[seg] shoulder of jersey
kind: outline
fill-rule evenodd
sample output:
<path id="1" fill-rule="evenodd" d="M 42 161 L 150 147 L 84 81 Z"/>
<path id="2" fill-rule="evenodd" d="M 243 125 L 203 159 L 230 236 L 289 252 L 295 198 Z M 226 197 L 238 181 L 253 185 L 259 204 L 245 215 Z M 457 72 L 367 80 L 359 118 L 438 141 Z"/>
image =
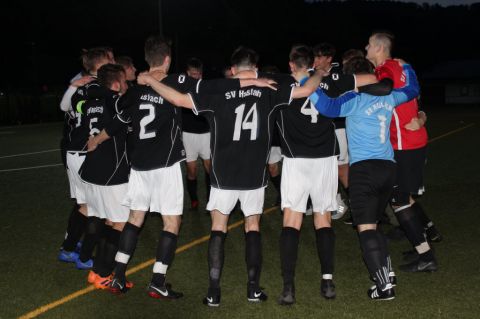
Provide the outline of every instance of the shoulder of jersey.
<path id="1" fill-rule="evenodd" d="M 342 74 L 343 76 L 343 70 L 338 62 L 335 62 L 331 64 L 330 74 L 329 76 L 332 80 L 337 81 Z"/>

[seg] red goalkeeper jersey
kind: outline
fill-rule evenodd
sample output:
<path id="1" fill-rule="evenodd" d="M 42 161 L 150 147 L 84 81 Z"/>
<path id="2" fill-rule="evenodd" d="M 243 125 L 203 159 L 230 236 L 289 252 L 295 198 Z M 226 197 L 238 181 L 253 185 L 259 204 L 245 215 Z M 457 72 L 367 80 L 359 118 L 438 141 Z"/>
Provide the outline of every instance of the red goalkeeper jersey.
<path id="1" fill-rule="evenodd" d="M 428 138 L 426 129 L 422 126 L 419 130 L 411 131 L 406 129 L 405 125 L 409 123 L 411 119 L 418 116 L 418 107 L 417 98 L 400 105 L 394 109 L 390 129 L 390 140 L 395 151 L 396 150 L 406 150 L 415 149 L 423 147 L 427 144 Z M 378 81 L 387 78 L 392 80 L 394 84 L 394 88 L 400 88 L 404 86 L 406 81 L 406 77 L 400 64 L 396 61 L 392 59 L 388 59 L 382 64 L 376 67 L 375 71 Z"/>

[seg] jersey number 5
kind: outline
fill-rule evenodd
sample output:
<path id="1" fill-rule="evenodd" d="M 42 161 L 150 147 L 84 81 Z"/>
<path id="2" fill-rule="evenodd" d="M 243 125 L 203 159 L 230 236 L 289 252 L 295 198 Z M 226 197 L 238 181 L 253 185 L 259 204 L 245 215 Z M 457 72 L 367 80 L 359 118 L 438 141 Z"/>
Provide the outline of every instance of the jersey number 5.
<path id="1" fill-rule="evenodd" d="M 141 104 L 139 107 L 140 110 L 148 110 L 148 114 L 141 119 L 140 124 L 140 129 L 139 138 L 141 139 L 145 139 L 154 138 L 156 135 L 155 131 L 149 132 L 146 131 L 146 126 L 152 122 L 155 118 L 155 106 L 151 104 Z"/>
<path id="2" fill-rule="evenodd" d="M 242 104 L 235 109 L 236 116 L 234 132 L 233 137 L 233 141 L 239 141 L 241 134 L 241 130 L 250 130 L 250 140 L 257 140 L 258 117 L 256 103 L 255 103 L 245 116 L 245 118 L 243 117 L 245 109 L 245 104 Z"/>

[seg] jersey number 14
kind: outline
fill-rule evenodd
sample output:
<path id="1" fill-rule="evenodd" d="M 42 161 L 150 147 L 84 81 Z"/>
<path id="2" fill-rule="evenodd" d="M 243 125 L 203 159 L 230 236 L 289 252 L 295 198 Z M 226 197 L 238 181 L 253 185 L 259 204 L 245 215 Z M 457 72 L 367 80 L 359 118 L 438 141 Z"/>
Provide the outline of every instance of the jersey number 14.
<path id="1" fill-rule="evenodd" d="M 256 140 L 257 138 L 258 118 L 256 102 L 252 107 L 247 113 L 244 118 L 245 104 L 242 104 L 235 109 L 236 116 L 234 132 L 233 137 L 233 141 L 240 141 L 241 131 L 244 130 L 250 130 L 250 140 Z"/>

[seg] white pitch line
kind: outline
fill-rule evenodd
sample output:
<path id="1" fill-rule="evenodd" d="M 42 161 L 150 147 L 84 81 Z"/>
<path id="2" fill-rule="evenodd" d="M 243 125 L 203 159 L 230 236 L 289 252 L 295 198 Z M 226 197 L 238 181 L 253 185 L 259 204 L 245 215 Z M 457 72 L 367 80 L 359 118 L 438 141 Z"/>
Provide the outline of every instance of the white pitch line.
<path id="1" fill-rule="evenodd" d="M 59 149 L 49 149 L 51 150 L 47 150 L 35 152 L 24 153 L 18 154 L 14 154 L 10 155 L 0 156 L 0 159 L 16 157 L 23 156 L 33 155 L 37 154 L 53 152 L 61 150 Z"/>
<path id="2" fill-rule="evenodd" d="M 57 164 L 53 164 L 36 166 L 19 168 L 12 169 L 8 169 L 0 170 L 0 173 L 4 172 L 8 172 L 19 171 L 35 169 L 42 168 L 54 167 L 59 166 L 63 166 L 62 162 Z"/>

